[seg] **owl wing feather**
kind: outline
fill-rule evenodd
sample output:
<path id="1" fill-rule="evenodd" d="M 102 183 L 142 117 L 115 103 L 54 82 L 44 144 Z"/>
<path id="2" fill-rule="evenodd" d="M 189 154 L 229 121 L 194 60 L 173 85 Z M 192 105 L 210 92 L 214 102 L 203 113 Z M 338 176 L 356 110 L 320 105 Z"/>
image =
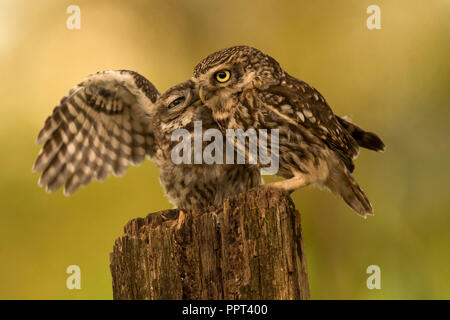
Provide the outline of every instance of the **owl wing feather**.
<path id="1" fill-rule="evenodd" d="M 323 97 L 318 91 L 306 83 L 291 76 L 287 75 L 279 84 L 270 86 L 268 89 L 263 91 L 263 97 L 265 101 L 263 105 L 282 116 L 291 123 L 304 128 L 323 141 L 340 156 L 350 171 L 353 171 L 354 167 L 352 159 L 356 157 L 359 151 L 358 143 L 353 138 L 340 123 Z"/>
<path id="2" fill-rule="evenodd" d="M 345 116 L 335 116 L 339 122 L 355 140 L 359 146 L 367 149 L 380 152 L 384 151 L 386 147 L 384 143 L 378 135 L 372 132 L 369 132 L 361 128 L 357 125 L 351 122 L 349 118 Z"/>
<path id="3" fill-rule="evenodd" d="M 69 196 L 79 187 L 87 184 L 94 178 L 99 181 L 105 180 L 111 173 L 117 176 L 123 175 L 129 164 L 138 165 L 148 156 L 153 156 L 156 150 L 152 129 L 149 121 L 153 105 L 159 94 L 156 88 L 144 77 L 132 71 L 121 70 L 117 71 L 103 71 L 87 77 L 83 82 L 72 88 L 46 120 L 38 135 L 36 143 L 43 145 L 33 166 L 33 172 L 43 171 L 39 181 L 39 186 L 45 186 L 48 192 L 53 192 L 65 183 L 64 194 Z"/>

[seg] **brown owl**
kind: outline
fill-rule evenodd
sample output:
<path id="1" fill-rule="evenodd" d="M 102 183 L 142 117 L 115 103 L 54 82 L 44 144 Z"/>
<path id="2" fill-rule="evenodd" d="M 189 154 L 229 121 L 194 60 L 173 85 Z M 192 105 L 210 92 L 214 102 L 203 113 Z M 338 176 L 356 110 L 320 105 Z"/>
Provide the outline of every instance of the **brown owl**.
<path id="1" fill-rule="evenodd" d="M 262 183 L 258 166 L 240 165 L 234 166 L 222 164 L 209 165 L 205 164 L 175 164 L 171 159 L 171 150 L 175 142 L 171 139 L 172 132 L 182 128 L 192 133 L 194 121 L 202 121 L 204 130 L 217 126 L 213 120 L 211 111 L 207 107 L 202 107 L 192 81 L 187 81 L 176 86 L 159 95 L 158 90 L 146 79 L 134 71 L 121 70 L 117 71 L 105 71 L 89 76 L 81 83 L 70 90 L 46 121 L 37 138 L 37 144 L 44 144 L 34 164 L 33 171 L 43 171 L 38 185 L 45 186 L 48 192 L 53 192 L 64 184 L 64 193 L 70 196 L 78 187 L 86 185 L 94 179 L 100 181 L 104 180 L 112 173 L 117 176 L 123 175 L 130 164 L 138 165 L 147 157 L 155 161 L 160 170 L 160 181 L 170 201 L 177 207 L 188 210 L 198 206 L 220 205 L 226 197 L 245 191 Z"/>
<path id="2" fill-rule="evenodd" d="M 222 130 L 229 129 L 279 129 L 279 175 L 287 179 L 282 181 L 272 183 L 267 186 L 290 191 L 312 184 L 326 187 L 345 200 L 348 205 L 364 217 L 374 213 L 371 204 L 351 174 L 354 168 L 353 160 L 359 152 L 359 146 L 378 151 L 384 150 L 384 144 L 377 135 L 365 131 L 342 118 L 335 115 L 322 95 L 314 88 L 284 71 L 276 60 L 257 49 L 246 46 L 236 46 L 213 53 L 202 60 L 194 69 L 194 80 L 198 87 L 200 97 L 204 104 L 213 111 L 213 116 Z"/>
<path id="3" fill-rule="evenodd" d="M 189 140 L 194 141 L 194 122 L 200 123 L 202 128 L 201 137 L 210 129 L 218 129 L 217 123 L 213 119 L 211 110 L 202 105 L 193 81 L 188 80 L 168 90 L 159 97 L 152 120 L 157 151 L 153 158 L 160 170 L 160 180 L 169 198 L 179 207 L 189 209 L 194 207 L 211 205 L 220 206 L 227 197 L 247 191 L 262 184 L 262 180 L 259 167 L 255 165 L 243 164 L 226 164 L 226 159 L 221 159 L 220 163 L 208 163 L 195 164 L 194 158 L 199 155 L 192 142 L 190 146 L 190 163 L 173 163 L 172 153 L 179 141 L 172 139 L 172 133 L 179 128 L 187 130 Z M 200 152 L 201 154 L 209 142 L 203 140 Z M 219 153 L 225 158 L 225 144 Z"/>

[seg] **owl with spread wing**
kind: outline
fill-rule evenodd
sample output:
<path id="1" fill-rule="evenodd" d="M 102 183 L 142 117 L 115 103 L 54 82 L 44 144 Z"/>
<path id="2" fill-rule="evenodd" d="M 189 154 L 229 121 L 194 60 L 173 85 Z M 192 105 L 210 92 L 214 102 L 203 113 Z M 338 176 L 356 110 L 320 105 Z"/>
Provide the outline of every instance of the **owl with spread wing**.
<path id="1" fill-rule="evenodd" d="M 200 98 L 205 105 L 212 110 L 214 118 L 222 130 L 231 129 L 279 129 L 279 169 L 278 174 L 286 179 L 271 183 L 266 186 L 289 191 L 312 184 L 325 187 L 344 199 L 347 204 L 363 217 L 374 213 L 371 204 L 351 173 L 354 168 L 353 159 L 358 155 L 359 147 L 380 151 L 384 150 L 385 146 L 381 139 L 374 133 L 367 132 L 345 119 L 335 115 L 323 96 L 311 86 L 285 72 L 276 60 L 257 49 L 246 46 L 235 46 L 211 54 L 198 63 L 194 70 L 194 80 L 198 88 Z"/>
<path id="2" fill-rule="evenodd" d="M 36 172 L 42 171 L 38 185 L 46 187 L 47 192 L 52 192 L 64 185 L 64 195 L 70 195 L 80 187 L 89 184 L 92 180 L 103 181 L 111 174 L 122 177 L 130 164 L 139 165 L 147 158 L 154 160 L 160 170 L 160 181 L 171 203 L 178 207 L 186 210 L 211 205 L 220 206 L 226 197 L 246 191 L 262 183 L 259 167 L 253 165 L 199 164 L 175 164 L 171 158 L 171 151 L 175 143 L 171 137 L 173 132 L 178 129 L 185 129 L 192 135 L 194 121 L 202 121 L 204 130 L 218 127 L 213 119 L 211 110 L 202 106 L 193 81 L 189 80 L 171 88 L 161 95 L 152 83 L 136 72 L 125 70 L 99 72 L 92 75 L 76 86 L 61 100 L 47 119 L 37 138 L 37 144 L 43 144 L 32 170 Z"/>

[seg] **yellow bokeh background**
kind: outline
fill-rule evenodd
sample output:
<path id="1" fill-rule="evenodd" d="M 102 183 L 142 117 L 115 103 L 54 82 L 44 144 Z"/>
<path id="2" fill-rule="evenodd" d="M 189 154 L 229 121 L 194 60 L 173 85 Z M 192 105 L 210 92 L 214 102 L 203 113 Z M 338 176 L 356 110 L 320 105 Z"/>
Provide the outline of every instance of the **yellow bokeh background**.
<path id="1" fill-rule="evenodd" d="M 450 95 L 450 0 L 434 0 L 256 1 L 231 0 L 99 1 L 1 0 L 0 5 L 0 146 L 0 299 L 112 299 L 112 289 L 108 255 L 127 220 L 171 207 L 159 184 L 157 167 L 150 161 L 130 169 L 122 179 L 112 178 L 103 183 L 93 183 L 67 198 L 60 191 L 50 195 L 37 186 L 38 175 L 30 171 L 39 148 L 33 143 L 46 117 L 70 88 L 94 72 L 109 69 L 128 69 L 137 71 L 149 79 L 162 91 L 190 77 L 194 66 L 201 58 L 218 49 L 239 44 L 253 45 L 276 58 L 286 71 L 319 89 L 337 114 L 350 116 L 363 127 L 380 134 L 387 144 L 387 152 L 380 154 L 363 150 L 356 162 L 355 176 L 371 200 L 376 214 L 365 221 L 358 217 L 344 203 L 327 192 L 312 188 L 299 189 L 293 195 L 297 208 L 301 211 L 312 299 L 450 299 L 450 200 L 448 191 L 450 151 L 449 145 Z M 82 290 L 67 290 L 66 285 L 66 267 L 73 264 L 81 266 Z M 381 269 L 381 290 L 369 290 L 366 286 L 366 267 L 377 264 Z M 381 30 L 368 30 L 366 9 L 371 3 L 381 7 Z M 81 9 L 81 30 L 68 30 L 66 7 L 76 3 Z"/>

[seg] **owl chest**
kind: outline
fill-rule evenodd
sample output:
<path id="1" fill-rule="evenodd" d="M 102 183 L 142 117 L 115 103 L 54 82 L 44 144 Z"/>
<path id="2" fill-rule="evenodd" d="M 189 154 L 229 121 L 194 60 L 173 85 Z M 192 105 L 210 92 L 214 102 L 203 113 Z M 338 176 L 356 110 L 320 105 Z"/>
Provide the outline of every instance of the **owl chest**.
<path id="1" fill-rule="evenodd" d="M 160 181 L 169 198 L 176 206 L 186 209 L 190 209 L 196 206 L 216 205 L 220 205 L 225 197 L 233 193 L 235 190 L 227 187 L 226 182 L 229 177 L 229 170 L 223 165 L 219 166 L 215 165 L 211 166 L 203 165 L 179 166 L 175 165 L 170 169 L 166 167 L 160 170 Z"/>
<path id="2" fill-rule="evenodd" d="M 225 121 L 221 123 L 221 127 L 229 128 L 234 129 L 241 129 L 246 130 L 251 128 L 256 129 L 263 129 L 267 127 L 265 127 L 263 110 L 254 103 L 255 99 L 250 96 L 245 96 L 244 99 L 239 99 L 236 106 L 233 109 L 229 118 Z"/>

